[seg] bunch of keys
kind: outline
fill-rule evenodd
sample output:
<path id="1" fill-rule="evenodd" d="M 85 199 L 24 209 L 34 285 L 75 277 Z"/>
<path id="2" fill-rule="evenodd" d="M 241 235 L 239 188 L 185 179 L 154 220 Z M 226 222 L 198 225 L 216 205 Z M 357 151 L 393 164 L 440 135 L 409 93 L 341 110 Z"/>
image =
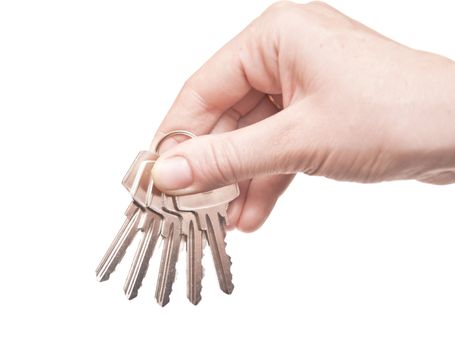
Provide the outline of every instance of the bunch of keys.
<path id="1" fill-rule="evenodd" d="M 182 130 L 176 130 L 165 135 L 157 144 L 154 151 L 144 151 L 140 152 L 122 181 L 123 186 L 130 192 L 133 199 L 125 212 L 126 220 L 98 266 L 96 273 L 98 281 L 108 280 L 110 275 L 123 258 L 128 247 L 138 233 L 142 235 L 124 286 L 124 291 L 128 299 L 135 298 L 144 278 L 157 243 L 160 239 L 164 241 L 155 294 L 155 298 L 161 306 L 165 306 L 169 301 L 176 272 L 176 265 L 182 240 L 186 243 L 187 259 L 187 297 L 195 306 L 201 300 L 202 278 L 203 274 L 202 259 L 204 239 L 208 242 L 213 258 L 220 287 L 223 292 L 230 294 L 233 290 L 230 258 L 227 254 L 225 240 L 226 213 L 229 203 L 239 195 L 239 189 L 236 184 L 197 194 L 178 196 L 169 196 L 162 193 L 153 185 L 151 174 L 154 163 L 159 157 L 158 150 L 163 141 L 170 136 L 183 135 L 195 137 L 192 133 Z"/>

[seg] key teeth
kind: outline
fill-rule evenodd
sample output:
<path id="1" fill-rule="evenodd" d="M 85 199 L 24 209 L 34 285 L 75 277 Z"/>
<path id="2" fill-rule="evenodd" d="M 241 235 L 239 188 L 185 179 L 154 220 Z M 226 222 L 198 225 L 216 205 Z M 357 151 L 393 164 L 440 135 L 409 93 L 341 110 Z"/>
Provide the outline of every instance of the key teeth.
<path id="1" fill-rule="evenodd" d="M 169 303 L 170 299 L 170 297 L 165 297 L 162 299 L 158 297 L 155 298 L 158 304 L 163 307 L 167 305 Z M 173 293 L 172 292 L 172 289 L 171 289 L 169 294 Z"/>
<path id="2" fill-rule="evenodd" d="M 115 272 L 118 264 L 116 264 L 109 273 L 100 274 L 99 270 L 96 271 L 96 278 L 98 282 L 103 282 L 109 280 L 111 274 Z M 124 253 L 118 256 L 118 260 L 121 261 L 126 254 L 126 252 L 128 249 L 130 245 L 129 243 L 126 248 Z"/>
<path id="3" fill-rule="evenodd" d="M 155 238 L 154 229 L 156 223 L 153 219 L 149 226 L 142 228 L 145 229 L 144 235 L 140 244 L 136 251 L 136 255 L 132 264 L 126 281 L 123 288 L 125 294 L 128 300 L 131 300 L 137 297 L 140 289 L 141 288 L 150 264 L 150 260 L 153 254 L 158 238 Z M 140 264 L 136 266 L 137 260 L 137 255 L 141 253 L 142 259 L 139 260 Z M 144 251 L 143 247 L 143 243 L 147 243 L 147 245 Z"/>
<path id="4" fill-rule="evenodd" d="M 200 295 L 197 299 L 189 299 L 192 304 L 196 306 L 197 305 L 198 305 L 202 298 L 201 297 Z"/>
<path id="5" fill-rule="evenodd" d="M 202 280 L 204 276 L 204 268 L 202 267 L 201 285 L 200 286 L 198 291 L 197 291 L 194 296 L 193 293 L 189 293 L 187 296 L 190 302 L 194 305 L 196 305 L 201 301 L 202 297 L 202 291 L 203 287 L 202 284 Z"/>
<path id="6" fill-rule="evenodd" d="M 163 307 L 167 305 L 169 303 L 170 299 L 170 295 L 172 294 L 174 281 L 175 281 L 175 276 L 176 275 L 174 272 L 174 277 L 170 285 L 169 293 L 167 295 L 164 292 L 162 296 L 156 294 L 155 298 L 158 304 Z M 162 300 L 161 298 L 162 297 Z"/>
<path id="7" fill-rule="evenodd" d="M 101 276 L 97 270 L 96 272 L 96 276 L 97 282 L 103 282 L 109 280 L 110 276 L 109 274 L 102 275 Z"/>
<path id="8" fill-rule="evenodd" d="M 127 299 L 127 300 L 131 300 L 137 297 L 138 296 L 138 292 L 142 285 L 142 282 L 141 284 L 136 290 L 133 286 L 133 288 L 128 288 L 128 286 L 124 286 L 123 290 L 125 295 Z"/>
<path id="9" fill-rule="evenodd" d="M 191 303 L 196 306 L 196 305 L 200 304 L 199 303 L 202 299 L 202 291 L 203 287 L 202 284 L 202 280 L 204 276 L 204 270 L 202 267 L 202 274 L 201 283 L 198 291 L 193 295 L 192 296 L 192 292 L 189 296 L 188 294 L 188 298 Z"/>
<path id="10" fill-rule="evenodd" d="M 119 232 L 109 247 L 95 271 L 96 273 L 96 278 L 98 282 L 103 282 L 109 279 L 111 274 L 115 272 L 117 265 L 121 262 L 132 242 L 138 230 L 135 222 L 132 222 L 134 215 L 139 215 L 136 213 L 137 207 L 132 201 L 126 210 L 125 215 L 127 217 Z M 118 244 L 120 237 L 123 237 L 124 243 L 126 242 L 125 249 L 120 249 L 120 253 L 116 256 L 116 261 L 108 263 L 107 257 L 113 258 L 113 254 L 112 247 L 114 243 Z M 128 225 L 134 225 L 131 227 Z"/>
<path id="11" fill-rule="evenodd" d="M 125 294 L 128 300 L 131 300 L 137 297 L 138 295 L 138 293 L 143 284 L 143 279 L 141 279 L 140 283 L 136 289 L 134 285 L 130 286 L 128 283 L 128 278 L 123 288 Z M 144 267 L 145 270 L 148 270 L 149 265 L 148 261 Z"/>
<path id="12" fill-rule="evenodd" d="M 226 235 L 225 226 L 227 222 L 225 211 L 228 208 L 226 203 L 226 208 L 218 213 L 223 234 L 222 244 L 224 244 L 224 253 L 226 258 L 224 263 L 225 271 L 223 271 L 225 278 L 219 278 L 222 291 L 226 294 L 231 295 L 234 289 L 234 284 L 231 282 L 233 277 L 231 272 L 232 262 L 231 257 L 226 252 L 227 243 L 225 239 Z M 111 270 L 107 270 L 96 268 L 96 277 L 98 282 L 108 281 L 111 274 L 115 271 L 117 264 L 121 261 L 130 245 L 132 240 L 132 237 L 121 254 L 116 257 L 118 261 Z M 205 275 L 205 270 L 203 265 L 202 267 L 200 283 L 195 290 L 188 293 L 187 296 L 190 302 L 196 306 L 202 301 L 202 281 Z M 170 295 L 172 292 L 177 272 L 174 265 L 173 276 L 168 292 L 155 294 L 155 298 L 158 304 L 162 307 L 166 306 L 170 301 Z M 130 284 L 124 285 L 123 291 L 128 301 L 137 297 L 139 289 L 142 287 L 142 279 L 140 283 L 137 287 Z M 127 177 L 133 174 L 127 174 L 122 182 L 130 192 L 134 192 L 133 199 L 138 189 L 137 183 L 144 175 L 143 168 L 138 180 L 133 182 L 134 186 L 131 187 Z M 132 202 L 125 213 L 128 219 L 138 207 L 142 208 L 141 202 Z M 201 263 L 204 256 L 204 248 L 209 244 L 206 235 L 202 235 L 202 248 Z M 142 219 L 135 227 L 135 232 L 131 234 L 134 236 L 140 230 L 144 230 L 145 224 Z M 154 185 L 150 182 L 146 192 L 145 204 L 149 202 L 151 193 L 150 188 Z M 221 238 L 216 245 L 220 248 Z M 148 267 L 148 262 L 145 268 L 145 271 Z M 218 267 L 216 272 L 219 273 Z M 140 215 L 139 219 L 143 218 Z"/>
<path id="13" fill-rule="evenodd" d="M 157 297 L 156 299 L 158 304 L 163 307 L 167 305 L 169 303 L 170 299 L 170 295 L 172 294 L 174 281 L 175 281 L 175 275 L 174 273 L 174 278 L 171 283 L 171 288 L 170 286 L 169 292 L 167 296 L 165 294 L 163 299 L 161 299 Z"/>
<path id="14" fill-rule="evenodd" d="M 202 291 L 203 287 L 202 282 L 204 278 L 205 274 L 205 269 L 202 263 L 203 260 L 205 255 L 204 253 L 204 249 L 207 243 L 204 237 L 206 237 L 205 236 L 201 230 L 201 256 L 200 260 L 201 268 L 201 277 L 200 284 L 198 290 L 193 294 L 190 290 L 187 294 L 187 297 L 190 302 L 195 306 L 199 304 L 199 303 L 202 299 Z"/>
<path id="15" fill-rule="evenodd" d="M 169 296 L 168 298 L 164 298 L 163 300 L 158 299 L 158 298 L 156 299 L 158 304 L 162 307 L 166 306 L 169 302 L 170 300 Z"/>
<path id="16" fill-rule="evenodd" d="M 227 290 L 224 290 L 222 291 L 229 295 L 233 292 L 234 286 L 233 281 L 232 283 L 233 278 L 232 271 L 231 273 L 232 261 L 230 255 L 229 256 L 226 252 L 227 259 L 228 257 L 228 262 L 230 277 L 229 283 L 227 287 Z M 226 250 L 227 244 L 225 237 L 223 241 L 224 243 L 225 251 L 228 251 Z M 226 233 L 225 230 L 224 232 Z"/>
<path id="17" fill-rule="evenodd" d="M 98 268 L 96 271 L 96 278 L 98 282 L 102 282 L 106 281 L 110 279 L 110 275 L 115 272 L 117 267 L 119 263 L 118 263 L 114 265 L 111 271 L 108 271 L 103 274 Z M 119 262 L 121 261 L 126 254 L 126 252 L 130 246 L 130 244 L 128 244 L 126 248 L 124 253 L 119 255 L 118 258 Z"/>
<path id="18" fill-rule="evenodd" d="M 227 289 L 222 289 L 222 290 L 224 293 L 229 295 L 232 294 L 232 293 L 234 289 L 234 284 L 231 282 L 227 287 Z"/>
<path id="19" fill-rule="evenodd" d="M 233 291 L 234 287 L 234 285 L 232 285 L 232 287 L 228 290 L 223 290 L 224 293 L 228 295 L 231 295 Z"/>
<path id="20" fill-rule="evenodd" d="M 189 301 L 194 305 L 196 305 L 201 301 L 202 297 L 202 282 L 201 285 L 198 291 L 193 295 L 193 293 L 191 293 L 187 296 Z"/>
<path id="21" fill-rule="evenodd" d="M 106 281 L 110 279 L 110 275 L 115 272 L 117 265 L 115 265 L 111 271 L 107 273 L 107 272 L 101 275 L 99 270 L 96 271 L 96 278 L 98 282 L 102 282 Z M 123 254 L 119 256 L 119 261 L 122 260 L 125 254 Z"/>
<path id="22" fill-rule="evenodd" d="M 124 291 L 127 298 L 127 300 L 131 300 L 137 297 L 138 296 L 138 292 L 137 291 L 135 292 L 129 292 L 125 290 Z"/>

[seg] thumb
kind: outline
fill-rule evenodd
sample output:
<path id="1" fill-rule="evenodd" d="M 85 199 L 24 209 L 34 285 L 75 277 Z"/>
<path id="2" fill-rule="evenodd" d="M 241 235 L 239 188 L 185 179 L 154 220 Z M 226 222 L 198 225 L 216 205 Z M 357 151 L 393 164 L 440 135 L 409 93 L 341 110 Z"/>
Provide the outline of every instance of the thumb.
<path id="1" fill-rule="evenodd" d="M 168 194 L 179 195 L 206 191 L 262 175 L 297 172 L 300 168 L 301 158 L 296 150 L 298 146 L 298 133 L 295 123 L 296 118 L 292 114 L 292 106 L 258 123 L 231 132 L 201 136 L 181 143 L 163 153 L 156 162 L 152 172 L 154 183 L 159 189 Z"/>

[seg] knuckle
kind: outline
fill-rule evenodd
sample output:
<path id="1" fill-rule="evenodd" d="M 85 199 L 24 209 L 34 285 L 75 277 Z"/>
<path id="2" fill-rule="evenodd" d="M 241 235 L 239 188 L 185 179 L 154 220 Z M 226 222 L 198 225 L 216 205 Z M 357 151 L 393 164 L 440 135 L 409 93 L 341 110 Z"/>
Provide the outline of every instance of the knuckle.
<path id="1" fill-rule="evenodd" d="M 220 108 L 207 100 L 198 90 L 199 85 L 195 79 L 198 79 L 196 75 L 194 75 L 186 80 L 183 86 L 179 95 L 179 100 L 185 102 L 185 104 L 193 106 L 198 111 L 203 111 L 211 113 L 221 112 Z"/>
<path id="2" fill-rule="evenodd" d="M 311 1 L 304 5 L 308 8 L 313 8 L 322 9 L 326 10 L 331 9 L 331 6 L 330 6 L 326 3 L 322 1 Z"/>
<path id="3" fill-rule="evenodd" d="M 269 6 L 264 13 L 267 17 L 271 17 L 276 20 L 280 20 L 284 18 L 288 18 L 291 13 L 292 15 L 297 4 L 294 3 L 290 1 L 278 1 Z"/>
<path id="4" fill-rule="evenodd" d="M 285 38 L 289 28 L 294 26 L 299 21 L 298 17 L 299 9 L 302 5 L 297 4 L 290 1 L 278 1 L 269 6 L 260 17 L 258 21 L 260 30 L 263 31 L 266 27 L 265 34 L 270 38 L 274 38 L 276 39 L 271 41 L 276 42 L 281 37 Z"/>
<path id="5" fill-rule="evenodd" d="M 303 5 L 302 6 L 302 14 L 305 15 L 308 20 L 312 19 L 318 21 L 325 19 L 331 19 L 336 13 L 335 9 L 324 2 L 320 1 L 312 1 Z"/>
<path id="6" fill-rule="evenodd" d="M 267 10 L 269 11 L 276 12 L 280 11 L 287 10 L 290 8 L 295 6 L 296 5 L 294 2 L 290 1 L 277 1 L 275 2 L 269 6 Z"/>
<path id="7" fill-rule="evenodd" d="M 295 28 L 295 25 L 301 26 L 303 20 L 306 24 L 310 24 L 314 22 L 318 22 L 318 18 L 331 14 L 333 10 L 331 6 L 321 1 L 314 1 L 304 4 L 299 4 L 289 1 L 279 1 L 268 7 L 264 13 L 264 17 L 271 23 L 273 28 Z"/>
<path id="8" fill-rule="evenodd" d="M 294 18 L 298 19 L 299 21 L 303 18 L 304 19 L 310 19 L 315 16 L 317 17 L 332 14 L 336 12 L 333 7 L 322 1 L 312 1 L 305 4 L 298 4 L 291 1 L 278 1 L 269 6 L 264 13 L 265 17 L 269 17 L 274 18 L 275 22 L 282 23 L 287 23 Z"/>

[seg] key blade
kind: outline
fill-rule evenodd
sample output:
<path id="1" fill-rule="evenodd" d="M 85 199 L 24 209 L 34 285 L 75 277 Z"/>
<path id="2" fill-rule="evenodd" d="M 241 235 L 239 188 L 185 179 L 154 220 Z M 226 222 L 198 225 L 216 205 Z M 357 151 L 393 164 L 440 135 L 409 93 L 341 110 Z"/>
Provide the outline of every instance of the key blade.
<path id="1" fill-rule="evenodd" d="M 202 257 L 203 251 L 202 232 L 192 220 L 189 225 L 187 236 L 187 296 L 191 303 L 196 305 L 201 301 L 202 279 Z"/>
<path id="2" fill-rule="evenodd" d="M 207 226 L 207 238 L 213 258 L 221 290 L 227 294 L 231 294 L 234 288 L 232 281 L 231 266 L 232 265 L 230 256 L 226 252 L 226 248 L 225 237 L 226 235 L 224 218 L 215 210 L 211 210 L 205 213 L 204 213 Z"/>
<path id="3" fill-rule="evenodd" d="M 157 286 L 156 289 L 155 297 L 157 301 L 161 306 L 165 306 L 169 302 L 176 271 L 176 265 L 178 258 L 181 238 L 180 219 L 176 218 L 170 226 L 169 232 L 165 233 L 164 244 L 160 266 Z M 170 216 L 164 220 L 170 219 Z"/>
<path id="4" fill-rule="evenodd" d="M 157 242 L 160 236 L 161 224 L 162 220 L 158 215 L 154 215 L 152 221 L 146 229 L 140 242 L 135 255 L 124 286 L 124 291 L 128 301 L 136 297 L 141 286 L 148 269 L 149 263 L 154 251 Z M 153 215 L 151 212 L 147 215 Z"/>
<path id="5" fill-rule="evenodd" d="M 122 259 L 125 254 L 126 250 L 131 243 L 137 231 L 138 224 L 141 214 L 141 210 L 133 203 L 131 203 L 126 212 L 127 218 L 118 233 L 114 240 L 109 247 L 102 259 L 96 270 L 96 276 L 98 281 L 100 282 L 108 280 L 111 274 Z"/>

